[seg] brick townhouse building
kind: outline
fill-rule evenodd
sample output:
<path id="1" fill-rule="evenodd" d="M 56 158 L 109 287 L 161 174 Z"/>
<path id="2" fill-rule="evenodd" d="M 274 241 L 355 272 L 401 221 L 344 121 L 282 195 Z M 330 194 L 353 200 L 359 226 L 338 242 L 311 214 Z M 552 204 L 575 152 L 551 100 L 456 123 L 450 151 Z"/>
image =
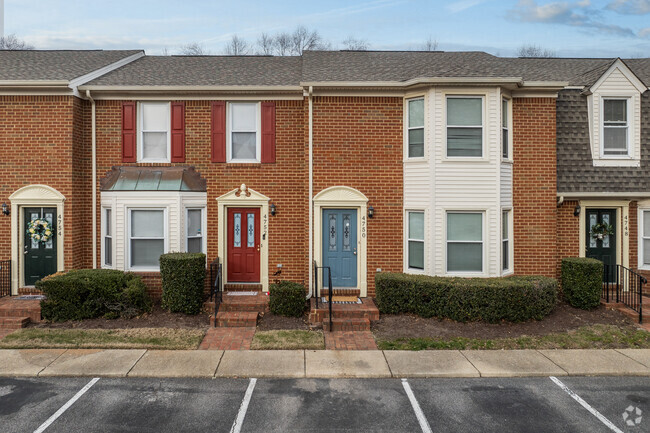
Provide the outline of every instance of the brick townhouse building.
<path id="1" fill-rule="evenodd" d="M 11 260 L 13 294 L 30 292 L 36 280 L 57 271 L 76 268 L 111 268 L 142 273 L 153 294 L 159 294 L 158 255 L 171 251 L 200 251 L 223 264 L 226 284 L 251 284 L 266 290 L 273 279 L 287 279 L 313 286 L 312 263 L 332 268 L 333 286 L 373 297 L 375 272 L 391 271 L 433 275 L 500 276 L 515 274 L 558 275 L 559 261 L 566 256 L 588 256 L 650 272 L 650 91 L 650 59 L 544 59 L 502 58 L 479 52 L 305 52 L 302 57 L 226 56 L 149 56 L 136 51 L 0 51 L 0 202 L 5 204 L 0 219 L 0 260 Z M 55 235 L 43 243 L 26 235 L 30 221 L 43 218 L 53 225 Z M 591 235 L 597 223 L 609 230 L 601 239 Z"/>

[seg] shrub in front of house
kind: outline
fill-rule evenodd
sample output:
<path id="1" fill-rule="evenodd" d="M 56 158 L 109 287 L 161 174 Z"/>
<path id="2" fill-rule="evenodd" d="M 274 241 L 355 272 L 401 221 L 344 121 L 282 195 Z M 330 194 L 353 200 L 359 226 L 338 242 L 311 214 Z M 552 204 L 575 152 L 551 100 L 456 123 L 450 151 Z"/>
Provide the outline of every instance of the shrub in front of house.
<path id="1" fill-rule="evenodd" d="M 129 318 L 151 310 L 151 300 L 147 294 L 145 285 L 137 275 L 116 270 L 98 269 L 88 269 L 86 270 L 73 270 L 63 273 L 59 273 L 42 279 L 36 282 L 36 288 L 42 291 L 46 297 L 41 303 L 41 312 L 44 319 L 50 321 L 82 320 L 100 317 L 112 318 L 123 317 Z"/>
<path id="2" fill-rule="evenodd" d="M 270 286 L 270 292 L 269 307 L 271 312 L 276 315 L 295 317 L 299 317 L 304 314 L 306 307 L 305 289 L 303 285 L 289 281 L 278 281 Z"/>
<path id="3" fill-rule="evenodd" d="M 562 258 L 561 271 L 561 284 L 563 294 L 568 303 L 574 307 L 586 310 L 596 308 L 600 303 L 603 284 L 604 265 L 600 260 L 582 257 Z"/>
<path id="4" fill-rule="evenodd" d="M 172 312 L 179 312 L 192 315 L 200 313 L 203 301 L 204 286 L 206 274 L 206 256 L 202 253 L 168 253 L 160 256 L 160 271 L 162 283 L 162 307 Z"/>
<path id="5" fill-rule="evenodd" d="M 436 277 L 398 273 L 377 273 L 375 279 L 376 301 L 380 312 L 386 314 L 412 313 L 424 317 L 446 318 L 461 322 L 472 321 L 483 321 L 491 323 L 502 321 L 519 322 L 532 319 L 539 320 L 550 314 L 557 302 L 557 281 L 552 278 L 537 276 L 520 276 L 489 278 Z"/>

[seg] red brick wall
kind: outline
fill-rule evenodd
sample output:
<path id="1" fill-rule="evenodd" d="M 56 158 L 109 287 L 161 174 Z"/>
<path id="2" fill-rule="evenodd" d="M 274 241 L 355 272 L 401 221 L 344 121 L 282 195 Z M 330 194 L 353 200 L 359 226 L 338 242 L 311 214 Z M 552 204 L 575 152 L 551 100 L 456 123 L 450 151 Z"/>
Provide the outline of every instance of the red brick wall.
<path id="1" fill-rule="evenodd" d="M 556 190 L 556 106 L 554 98 L 513 98 L 513 193 L 514 239 L 514 265 L 516 274 L 536 274 L 555 277 L 557 266 L 556 237 L 554 233 L 557 227 Z"/>
<path id="2" fill-rule="evenodd" d="M 308 284 L 308 232 L 307 181 L 304 105 L 301 101 L 276 101 L 276 164 L 227 164 L 210 162 L 210 101 L 186 101 L 186 163 L 172 165 L 193 165 L 207 180 L 207 258 L 210 262 L 218 255 L 218 206 L 216 198 L 238 187 L 243 183 L 256 191 L 269 197 L 277 207 L 277 216 L 269 216 L 268 236 L 269 248 L 269 278 L 272 283 L 277 264 L 283 265 L 281 278 Z M 120 113 L 121 101 L 97 101 L 97 120 L 98 172 L 100 179 L 113 165 L 152 165 L 148 164 L 122 164 L 121 159 L 120 126 Z M 100 208 L 98 207 L 97 239 L 99 257 L 100 237 Z M 146 282 L 154 281 L 152 277 L 147 277 Z M 154 293 L 158 287 L 151 285 Z"/>
<path id="3" fill-rule="evenodd" d="M 315 97 L 313 109 L 314 123 L 314 196 L 327 187 L 343 185 L 357 189 L 368 197 L 369 203 L 375 210 L 375 217 L 367 222 L 367 268 L 368 296 L 374 296 L 374 276 L 377 268 L 387 271 L 401 272 L 403 267 L 402 250 L 403 199 L 402 136 L 403 105 L 402 98 L 374 97 Z"/>
<path id="4" fill-rule="evenodd" d="M 82 184 L 90 179 L 88 171 L 90 145 L 85 132 L 88 104 L 72 96 L 0 96 L 0 171 L 2 178 L 0 185 L 0 202 L 9 202 L 8 197 L 19 188 L 33 184 L 45 184 L 57 190 L 67 198 L 64 204 L 64 219 L 65 245 L 58 244 L 65 252 L 65 268 L 90 266 L 87 246 L 90 238 L 89 211 L 87 198 L 88 187 Z M 11 254 L 11 218 L 0 214 L 0 259 L 9 259 Z"/>
<path id="5" fill-rule="evenodd" d="M 561 259 L 568 257 L 579 257 L 579 239 L 580 231 L 579 226 L 580 220 L 580 216 L 574 216 L 575 207 L 578 205 L 578 201 L 570 200 L 565 200 L 562 205 L 558 208 L 557 219 L 557 275 L 560 276 Z"/>

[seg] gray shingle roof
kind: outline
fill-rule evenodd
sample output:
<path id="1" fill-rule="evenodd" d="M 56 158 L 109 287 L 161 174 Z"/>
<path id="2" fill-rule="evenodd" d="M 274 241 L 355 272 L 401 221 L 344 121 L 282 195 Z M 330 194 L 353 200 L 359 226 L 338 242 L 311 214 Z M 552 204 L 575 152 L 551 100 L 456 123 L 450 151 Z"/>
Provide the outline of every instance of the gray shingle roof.
<path id="1" fill-rule="evenodd" d="M 107 66 L 129 56 L 142 52 L 142 50 L 58 50 L 54 51 L 34 50 L 15 51 L 11 50 L 0 50 L 0 81 L 9 80 L 23 81 L 34 80 L 56 81 L 61 80 L 71 80 Z"/>
<path id="2" fill-rule="evenodd" d="M 93 86 L 180 86 L 298 86 L 300 82 L 301 65 L 302 59 L 298 57 L 243 56 L 147 56 L 109 73 L 88 83 Z"/>

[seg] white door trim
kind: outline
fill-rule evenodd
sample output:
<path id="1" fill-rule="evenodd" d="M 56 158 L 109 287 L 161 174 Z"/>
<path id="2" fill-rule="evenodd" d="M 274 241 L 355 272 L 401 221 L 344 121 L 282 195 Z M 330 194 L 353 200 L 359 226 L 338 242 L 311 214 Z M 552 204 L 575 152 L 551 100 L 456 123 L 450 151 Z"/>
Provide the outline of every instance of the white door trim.
<path id="1" fill-rule="evenodd" d="M 629 200 L 579 200 L 580 211 L 579 220 L 579 257 L 585 257 L 586 253 L 586 223 L 585 216 L 586 209 L 616 209 L 616 262 L 626 267 L 629 267 Z"/>

